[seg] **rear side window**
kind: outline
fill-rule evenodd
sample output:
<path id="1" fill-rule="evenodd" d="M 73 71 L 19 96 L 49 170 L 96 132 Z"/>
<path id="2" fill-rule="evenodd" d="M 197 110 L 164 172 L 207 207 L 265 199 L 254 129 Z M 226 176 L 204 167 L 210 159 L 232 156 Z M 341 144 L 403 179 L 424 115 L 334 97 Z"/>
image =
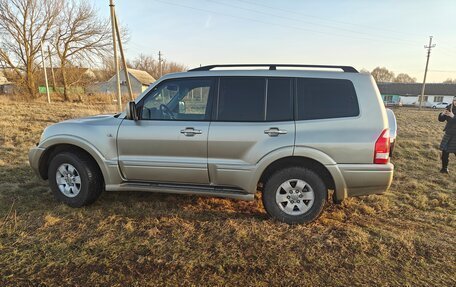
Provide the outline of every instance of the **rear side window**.
<path id="1" fill-rule="evenodd" d="M 265 117 L 265 91 L 266 87 L 264 78 L 221 78 L 220 83 L 218 109 L 218 114 L 217 119 L 220 121 L 263 121 Z"/>
<path id="2" fill-rule="evenodd" d="M 293 120 L 292 93 L 292 80 L 288 78 L 269 78 L 267 84 L 267 112 L 266 121 L 284 121 Z"/>
<path id="3" fill-rule="evenodd" d="M 348 80 L 338 79 L 327 79 L 305 78 L 297 79 L 297 99 L 298 109 L 297 116 L 298 120 L 322 119 L 329 118 L 337 118 L 359 116 L 359 107 L 356 93 L 352 82 Z"/>

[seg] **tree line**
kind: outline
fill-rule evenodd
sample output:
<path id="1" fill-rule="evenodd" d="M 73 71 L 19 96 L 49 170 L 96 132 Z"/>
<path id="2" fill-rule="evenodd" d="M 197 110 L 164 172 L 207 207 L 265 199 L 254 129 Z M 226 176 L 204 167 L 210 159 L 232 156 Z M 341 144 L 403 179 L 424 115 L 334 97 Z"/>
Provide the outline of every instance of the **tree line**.
<path id="1" fill-rule="evenodd" d="M 55 75 L 58 79 L 58 85 L 63 88 L 63 96 L 65 100 L 69 100 L 71 88 L 84 82 L 83 67 L 89 67 L 93 69 L 96 75 L 96 81 L 108 80 L 114 73 L 112 49 L 111 28 L 109 19 L 101 17 L 95 7 L 84 0 L 0 0 L 0 67 L 9 79 L 13 80 L 31 98 L 36 98 L 38 94 L 38 86 L 43 77 L 41 53 L 41 44 L 44 43 L 45 55 L 49 52 L 53 63 L 57 63 L 59 73 Z M 160 70 L 160 63 L 153 57 L 149 55 L 141 55 L 129 63 L 130 67 L 145 70 L 158 80 L 160 72 L 165 73 L 185 70 L 186 66 L 169 61 L 162 61 Z M 128 30 L 121 27 L 122 41 L 128 42 Z"/>
<path id="2" fill-rule="evenodd" d="M 410 83 L 416 83 L 416 78 L 412 77 L 409 75 L 405 73 L 400 73 L 396 75 L 395 74 L 394 72 L 389 70 L 385 67 L 376 67 L 371 71 L 365 70 L 367 69 L 362 69 L 361 72 L 370 73 L 376 81 L 377 83 L 384 82 Z M 443 81 L 443 83 L 450 84 L 456 84 L 456 79 L 454 79 L 448 78 L 447 80 Z"/>
<path id="3" fill-rule="evenodd" d="M 416 83 L 416 78 L 412 77 L 409 75 L 405 73 L 400 73 L 396 76 L 394 72 L 389 70 L 385 67 L 375 67 L 370 73 L 367 69 L 362 69 L 361 72 L 366 72 L 371 74 L 376 81 L 377 82 L 388 82 L 407 83 Z"/>

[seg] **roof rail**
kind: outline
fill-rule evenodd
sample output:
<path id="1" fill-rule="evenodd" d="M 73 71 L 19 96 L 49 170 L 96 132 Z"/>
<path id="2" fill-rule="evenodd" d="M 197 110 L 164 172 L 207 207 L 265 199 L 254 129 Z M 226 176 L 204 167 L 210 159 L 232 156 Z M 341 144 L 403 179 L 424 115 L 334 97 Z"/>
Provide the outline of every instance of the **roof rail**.
<path id="1" fill-rule="evenodd" d="M 326 65 L 310 65 L 288 64 L 223 64 L 221 65 L 211 65 L 203 66 L 188 70 L 189 72 L 192 71 L 208 71 L 215 68 L 222 67 L 269 67 L 269 70 L 276 70 L 278 66 L 279 67 L 293 67 L 312 68 L 335 69 L 340 69 L 344 72 L 354 73 L 358 73 L 358 72 L 354 67 L 348 66 Z"/>

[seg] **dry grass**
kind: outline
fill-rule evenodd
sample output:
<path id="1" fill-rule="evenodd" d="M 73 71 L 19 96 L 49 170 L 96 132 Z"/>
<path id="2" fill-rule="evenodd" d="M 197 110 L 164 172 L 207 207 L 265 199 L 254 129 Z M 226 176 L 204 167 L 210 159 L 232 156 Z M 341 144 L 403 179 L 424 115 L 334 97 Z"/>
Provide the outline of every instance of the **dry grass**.
<path id="1" fill-rule="evenodd" d="M 305 226 L 289 226 L 268 219 L 259 201 L 247 202 L 219 199 L 144 193 L 105 192 L 94 205 L 80 209 L 72 209 L 54 200 L 46 184 L 34 176 L 28 165 L 27 151 L 39 138 L 43 128 L 51 123 L 84 115 L 114 111 L 114 107 L 60 103 L 49 106 L 44 103 L 16 102 L 1 100 L 0 106 L 0 285 L 45 284 L 51 286 L 73 285 L 84 286 L 205 285 L 312 286 L 456 286 L 456 157 L 452 157 L 453 174 L 449 176 L 438 174 L 439 156 L 438 145 L 442 132 L 442 125 L 436 122 L 436 111 L 420 111 L 404 108 L 397 110 L 400 132 L 394 162 L 396 166 L 395 180 L 390 191 L 383 195 L 349 199 L 342 205 L 329 204 L 323 216 L 315 223 Z"/>

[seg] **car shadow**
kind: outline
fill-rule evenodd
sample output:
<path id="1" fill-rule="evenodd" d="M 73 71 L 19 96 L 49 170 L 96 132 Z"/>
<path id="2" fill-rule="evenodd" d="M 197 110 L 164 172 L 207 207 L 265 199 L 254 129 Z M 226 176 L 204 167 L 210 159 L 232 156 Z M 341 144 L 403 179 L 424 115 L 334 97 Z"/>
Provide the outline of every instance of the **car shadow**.
<path id="1" fill-rule="evenodd" d="M 139 219 L 147 217 L 179 216 L 188 220 L 218 220 L 241 219 L 263 220 L 268 218 L 263 208 L 261 200 L 257 198 L 253 201 L 246 201 L 203 196 L 171 194 L 139 191 L 104 191 L 98 199 L 92 204 L 81 209 L 86 213 L 99 212 L 108 215 L 112 214 Z M 64 213 L 77 213 L 80 209 L 73 209 L 55 199 L 46 181 L 37 177 L 28 165 L 0 168 L 0 213 L 7 213 L 12 204 L 23 212 L 29 212 L 45 214 L 60 210 Z"/>
<path id="2" fill-rule="evenodd" d="M 197 220 L 201 221 L 218 219 L 222 220 L 233 219 L 250 219 L 263 220 L 268 218 L 265 212 L 260 199 L 256 197 L 254 201 L 246 201 L 205 196 L 159 193 L 160 192 L 128 191 L 105 191 L 94 205 L 101 206 L 110 206 L 114 207 L 120 204 L 130 209 L 141 208 L 142 210 L 139 216 L 145 215 L 146 216 L 154 215 L 161 216 L 178 216 L 190 220 Z M 130 211 L 126 211 L 125 215 L 130 214 Z"/>

